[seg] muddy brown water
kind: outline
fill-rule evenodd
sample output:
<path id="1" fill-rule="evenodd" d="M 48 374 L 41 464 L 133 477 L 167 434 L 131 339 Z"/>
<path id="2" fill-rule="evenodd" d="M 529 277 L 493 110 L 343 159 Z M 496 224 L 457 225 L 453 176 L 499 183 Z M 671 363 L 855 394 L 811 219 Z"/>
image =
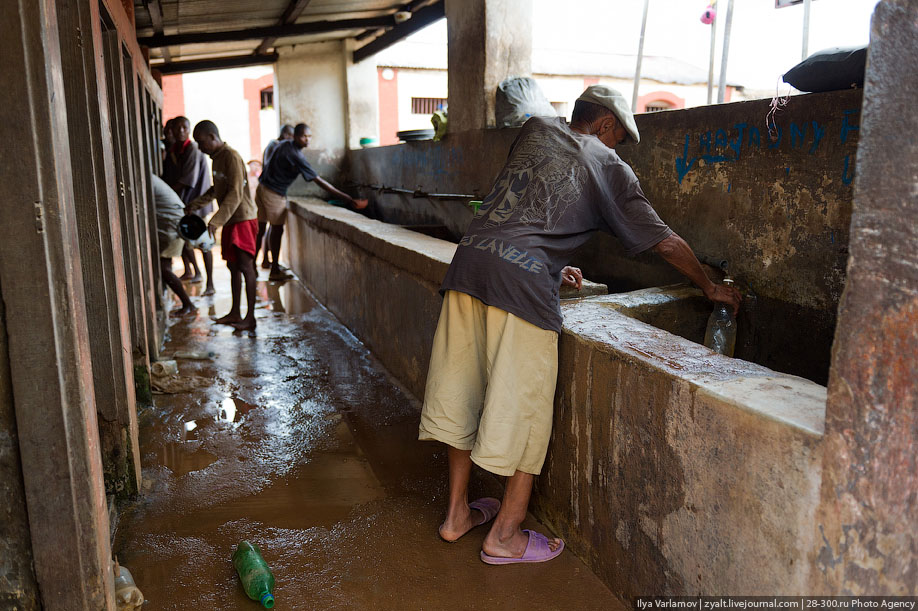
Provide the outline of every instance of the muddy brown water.
<path id="1" fill-rule="evenodd" d="M 192 297 L 199 309 L 196 319 L 176 322 L 169 328 L 165 356 L 176 350 L 215 351 L 213 361 L 179 360 L 180 374 L 204 376 L 211 383 L 190 393 L 155 396 L 155 405 L 139 414 L 144 491 L 134 504 L 122 510 L 113 552 L 130 569 L 147 600 L 145 611 L 175 609 L 260 609 L 244 595 L 230 561 L 235 545 L 244 538 L 258 543 L 276 578 L 276 609 L 617 609 L 623 606 L 570 550 L 550 563 L 496 567 L 483 564 L 478 556 L 486 528 L 477 528 L 453 545 L 436 537 L 446 498 L 445 453 L 441 445 L 416 441 L 419 403 L 399 387 L 360 342 L 294 280 L 281 286 L 259 282 L 258 331 L 235 336 L 229 328 L 213 326 L 209 317 L 229 310 L 228 276 L 218 261 L 217 297 Z M 477 472 L 472 483 L 473 496 L 500 493 L 495 480 Z M 550 532 L 530 518 L 526 526 Z M 202 289 L 190 286 L 193 296 Z"/>

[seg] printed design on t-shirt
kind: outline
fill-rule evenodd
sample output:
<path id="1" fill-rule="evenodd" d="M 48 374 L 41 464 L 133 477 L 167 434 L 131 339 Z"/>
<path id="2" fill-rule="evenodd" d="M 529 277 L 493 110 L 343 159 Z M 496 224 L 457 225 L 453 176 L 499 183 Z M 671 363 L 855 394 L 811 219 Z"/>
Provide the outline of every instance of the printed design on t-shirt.
<path id="1" fill-rule="evenodd" d="M 477 216 L 487 215 L 484 227 L 493 227 L 513 222 L 530 225 L 543 224 L 546 230 L 553 230 L 568 208 L 580 199 L 588 174 L 577 156 L 550 133 L 535 131 L 528 134 L 521 139 L 491 192 L 485 199 Z"/>

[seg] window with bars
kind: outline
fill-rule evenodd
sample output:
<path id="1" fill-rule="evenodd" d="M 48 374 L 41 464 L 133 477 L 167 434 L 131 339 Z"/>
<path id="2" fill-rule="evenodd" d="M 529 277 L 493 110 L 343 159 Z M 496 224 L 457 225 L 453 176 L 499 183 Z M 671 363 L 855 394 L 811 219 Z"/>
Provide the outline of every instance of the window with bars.
<path id="1" fill-rule="evenodd" d="M 645 107 L 645 112 L 657 112 L 672 109 L 672 106 L 667 102 L 660 100 L 658 100 L 653 102 L 647 103 Z"/>
<path id="2" fill-rule="evenodd" d="M 273 108 L 273 85 L 272 87 L 268 87 L 260 91 L 260 108 L 264 110 L 264 109 L 268 109 Z"/>
<path id="3" fill-rule="evenodd" d="M 411 97 L 411 113 L 414 114 L 428 115 L 432 114 L 437 110 L 447 105 L 447 98 L 425 98 Z"/>

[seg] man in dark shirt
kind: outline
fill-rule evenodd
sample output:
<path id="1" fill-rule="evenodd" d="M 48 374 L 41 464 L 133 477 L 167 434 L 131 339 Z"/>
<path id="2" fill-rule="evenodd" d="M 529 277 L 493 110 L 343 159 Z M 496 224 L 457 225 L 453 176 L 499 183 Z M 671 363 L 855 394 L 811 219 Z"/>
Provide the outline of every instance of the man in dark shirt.
<path id="1" fill-rule="evenodd" d="M 270 222 L 271 269 L 268 280 L 283 281 L 292 277 L 287 270 L 280 267 L 278 258 L 287 214 L 287 190 L 297 177 L 302 175 L 306 181 L 313 181 L 336 199 L 346 202 L 356 209 L 364 209 L 367 205 L 367 199 L 355 199 L 342 192 L 320 177 L 312 168 L 302 151 L 309 143 L 311 132 L 306 124 L 300 123 L 294 129 L 294 135 L 292 140 L 280 143 L 274 150 L 267 164 L 259 178 L 259 184 L 256 191 L 256 205 L 258 209 L 259 234 L 257 244 L 260 243 L 266 227 Z"/>
<path id="2" fill-rule="evenodd" d="M 175 140 L 164 161 L 162 178 L 179 196 L 186 205 L 208 190 L 211 185 L 210 170 L 205 156 L 191 139 L 190 121 L 185 117 L 180 116 L 170 120 Z M 180 279 L 189 279 L 193 282 L 201 282 L 201 275 L 193 249 L 187 246 L 183 250 L 182 257 L 186 270 Z M 214 295 L 213 274 L 213 257 L 210 251 L 201 251 L 207 277 L 204 295 Z M 214 210 L 211 204 L 192 213 L 205 218 Z"/>
<path id="3" fill-rule="evenodd" d="M 651 249 L 700 287 L 708 298 L 737 309 L 741 297 L 736 289 L 710 282 L 688 245 L 662 222 L 646 199 L 631 168 L 613 150 L 629 136 L 637 143 L 640 137 L 629 107 L 619 92 L 599 85 L 588 88 L 576 102 L 570 127 L 562 119 L 533 117 L 522 127 L 502 171 L 459 244 L 443 284 L 444 301 L 434 341 L 418 438 L 446 443 L 450 478 L 447 515 L 438 532 L 444 540 L 454 541 L 476 526 L 495 520 L 482 545 L 481 560 L 490 564 L 548 561 L 562 552 L 563 541 L 519 528 L 525 518 L 534 478 L 541 470 L 549 443 L 557 369 L 557 343 L 562 324 L 559 297 L 561 283 L 579 287 L 582 277 L 578 269 L 566 266 L 573 254 L 597 230 L 609 231 L 623 243 L 629 256 Z M 507 478 L 503 501 L 487 498 L 468 503 L 468 482 L 472 463 Z"/>
<path id="4" fill-rule="evenodd" d="M 277 139 L 270 141 L 264 150 L 262 162 L 262 173 L 267 166 L 272 154 L 278 145 L 286 141 L 292 140 L 294 136 L 294 127 L 288 124 L 284 124 Z M 258 247 L 264 249 L 261 265 L 262 269 L 271 269 L 271 264 L 269 243 L 270 237 L 270 228 L 265 232 L 264 227 L 260 227 Z"/>
<path id="5" fill-rule="evenodd" d="M 289 124 L 284 124 L 281 129 L 278 138 L 268 143 L 263 152 L 262 167 L 266 167 L 275 148 L 283 142 L 292 140 L 294 136 L 294 127 Z"/>

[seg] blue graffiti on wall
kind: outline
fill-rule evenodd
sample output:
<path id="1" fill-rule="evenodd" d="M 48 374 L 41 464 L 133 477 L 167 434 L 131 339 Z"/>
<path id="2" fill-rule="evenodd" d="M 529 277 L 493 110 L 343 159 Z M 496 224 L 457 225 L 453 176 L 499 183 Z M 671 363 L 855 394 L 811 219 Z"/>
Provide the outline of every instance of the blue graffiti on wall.
<path id="1" fill-rule="evenodd" d="M 680 184 L 689 172 L 700 166 L 699 161 L 708 164 L 739 161 L 743 152 L 752 149 L 762 149 L 762 135 L 757 127 L 744 123 L 736 123 L 730 128 L 722 128 L 697 134 L 685 133 L 682 155 L 675 160 L 677 179 Z M 815 154 L 826 136 L 826 125 L 815 120 L 801 123 L 792 122 L 787 130 L 773 124 L 771 137 L 766 134 L 766 150 L 777 150 L 785 143 L 792 150 L 804 150 L 811 155 Z M 843 112 L 842 123 L 839 139 L 841 144 L 846 144 L 850 133 L 860 129 L 854 122 L 860 110 L 850 109 Z M 853 168 L 847 155 L 844 160 L 844 167 L 842 171 L 842 182 L 849 185 L 853 179 Z M 789 166 L 786 173 L 790 173 Z"/>
<path id="2" fill-rule="evenodd" d="M 431 148 L 424 143 L 418 143 L 423 146 L 406 145 L 396 148 L 397 156 L 397 166 L 407 176 L 444 176 L 456 171 L 456 167 L 461 167 L 465 162 L 463 149 L 457 146 L 451 147 L 440 146 Z"/>

